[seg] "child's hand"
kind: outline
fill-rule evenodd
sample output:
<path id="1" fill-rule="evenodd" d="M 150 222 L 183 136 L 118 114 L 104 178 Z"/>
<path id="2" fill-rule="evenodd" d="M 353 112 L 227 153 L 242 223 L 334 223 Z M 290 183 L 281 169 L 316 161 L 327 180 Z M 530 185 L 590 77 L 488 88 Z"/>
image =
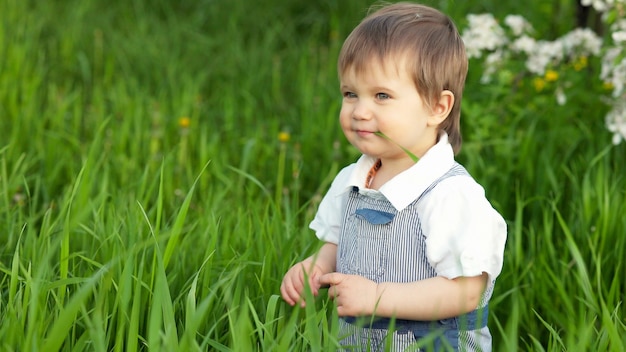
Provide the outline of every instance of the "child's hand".
<path id="1" fill-rule="evenodd" d="M 338 273 L 330 273 L 320 276 L 319 281 L 320 285 L 330 285 L 328 292 L 328 296 L 336 301 L 337 307 L 338 316 L 352 316 L 373 315 L 378 302 L 377 291 L 377 283 L 358 275 L 349 275 Z"/>
<path id="2" fill-rule="evenodd" d="M 283 279 L 280 290 L 283 298 L 287 303 L 293 306 L 298 302 L 302 308 L 305 306 L 305 301 L 302 294 L 306 286 L 305 281 L 308 275 L 308 284 L 312 291 L 313 295 L 317 295 L 320 287 L 319 278 L 323 273 L 321 267 L 308 258 L 303 261 L 296 264 L 288 270 Z"/>

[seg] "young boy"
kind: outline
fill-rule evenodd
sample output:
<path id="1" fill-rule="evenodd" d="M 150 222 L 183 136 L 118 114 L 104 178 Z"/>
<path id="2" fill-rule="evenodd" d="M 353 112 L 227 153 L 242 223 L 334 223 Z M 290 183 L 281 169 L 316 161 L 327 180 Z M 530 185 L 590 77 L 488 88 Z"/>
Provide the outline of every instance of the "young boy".
<path id="1" fill-rule="evenodd" d="M 310 226 L 325 243 L 317 253 L 295 265 L 286 273 L 281 286 L 281 293 L 287 304 L 304 306 L 303 292 L 307 284 L 316 295 L 322 286 L 329 286 L 328 295 L 336 302 L 339 318 L 341 345 L 359 350 L 381 351 L 388 346 L 400 352 L 414 343 L 425 343 L 424 336 L 434 337 L 433 347 L 467 351 L 491 351 L 491 337 L 487 324 L 488 303 L 497 277 L 501 271 L 507 224 L 486 199 L 483 188 L 453 159 L 461 144 L 460 125 L 460 105 L 468 64 L 463 43 L 454 24 L 447 16 L 427 6 L 407 3 L 398 3 L 380 9 L 363 20 L 346 39 L 339 56 L 338 68 L 343 99 L 339 122 L 348 141 L 363 154 L 357 162 L 339 171 Z"/>

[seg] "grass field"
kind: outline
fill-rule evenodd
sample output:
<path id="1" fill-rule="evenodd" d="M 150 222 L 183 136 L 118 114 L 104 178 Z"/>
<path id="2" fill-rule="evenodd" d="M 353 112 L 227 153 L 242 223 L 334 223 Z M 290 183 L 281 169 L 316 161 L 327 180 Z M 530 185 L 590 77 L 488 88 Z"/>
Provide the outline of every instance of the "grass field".
<path id="1" fill-rule="evenodd" d="M 319 201 L 338 169 L 358 156 L 342 136 L 337 120 L 340 103 L 335 62 L 342 41 L 365 14 L 370 1 L 186 0 L 77 1 L 0 0 L 0 351 L 326 351 L 335 349 L 336 315 L 331 302 L 322 296 L 304 310 L 288 307 L 277 294 L 284 271 L 321 245 L 308 227 Z M 496 351 L 623 351 L 626 347 L 626 176 L 626 144 L 614 145 L 603 121 L 606 112 L 597 61 L 591 60 L 587 69 L 571 73 L 567 105 L 556 104 L 552 93 L 534 89 L 528 76 L 514 86 L 498 81 L 488 85 L 480 84 L 481 65 L 472 61 L 463 108 L 464 146 L 458 158 L 485 188 L 489 198 L 509 223 L 504 267 L 491 302 L 490 324 Z M 524 14 L 545 38 L 555 38 L 574 27 L 573 2 L 439 1 L 425 1 L 449 13 L 463 30 L 467 13 Z"/>

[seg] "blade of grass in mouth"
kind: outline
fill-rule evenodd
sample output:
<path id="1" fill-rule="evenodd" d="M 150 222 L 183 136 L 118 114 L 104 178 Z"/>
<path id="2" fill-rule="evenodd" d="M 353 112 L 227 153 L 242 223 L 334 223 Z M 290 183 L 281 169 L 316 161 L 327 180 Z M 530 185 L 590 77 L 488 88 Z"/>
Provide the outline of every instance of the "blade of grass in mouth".
<path id="1" fill-rule="evenodd" d="M 403 150 L 413 161 L 417 163 L 419 159 L 419 158 L 410 151 L 404 147 L 400 145 L 391 139 L 383 133 L 379 131 L 375 132 L 374 133 L 374 134 L 383 138 L 395 144 Z"/>

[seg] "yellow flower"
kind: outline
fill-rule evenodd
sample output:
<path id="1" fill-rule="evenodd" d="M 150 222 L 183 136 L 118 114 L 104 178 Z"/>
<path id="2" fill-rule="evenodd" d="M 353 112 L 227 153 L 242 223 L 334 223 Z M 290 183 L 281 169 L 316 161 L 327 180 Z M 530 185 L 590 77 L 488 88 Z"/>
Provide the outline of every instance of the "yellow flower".
<path id="1" fill-rule="evenodd" d="M 543 78 L 540 77 L 536 77 L 533 81 L 533 85 L 534 85 L 536 91 L 539 92 L 543 90 L 545 88 L 546 82 Z"/>
<path id="2" fill-rule="evenodd" d="M 189 128 L 191 121 L 189 117 L 183 116 L 184 117 L 180 117 L 178 121 L 179 126 L 184 129 Z"/>
<path id="3" fill-rule="evenodd" d="M 608 91 L 610 91 L 614 89 L 614 86 L 612 82 L 606 81 L 604 82 L 603 83 L 603 88 Z"/>
<path id="4" fill-rule="evenodd" d="M 557 72 L 553 70 L 547 70 L 544 76 L 546 82 L 553 82 L 557 80 L 559 76 L 558 72 Z"/>
<path id="5" fill-rule="evenodd" d="M 290 140 L 290 136 L 289 132 L 281 131 L 278 135 L 278 140 L 283 143 L 285 143 L 289 141 Z"/>
<path id="6" fill-rule="evenodd" d="M 574 68 L 576 71 L 580 71 L 585 68 L 588 64 L 588 58 L 585 56 L 580 56 L 573 64 Z"/>

